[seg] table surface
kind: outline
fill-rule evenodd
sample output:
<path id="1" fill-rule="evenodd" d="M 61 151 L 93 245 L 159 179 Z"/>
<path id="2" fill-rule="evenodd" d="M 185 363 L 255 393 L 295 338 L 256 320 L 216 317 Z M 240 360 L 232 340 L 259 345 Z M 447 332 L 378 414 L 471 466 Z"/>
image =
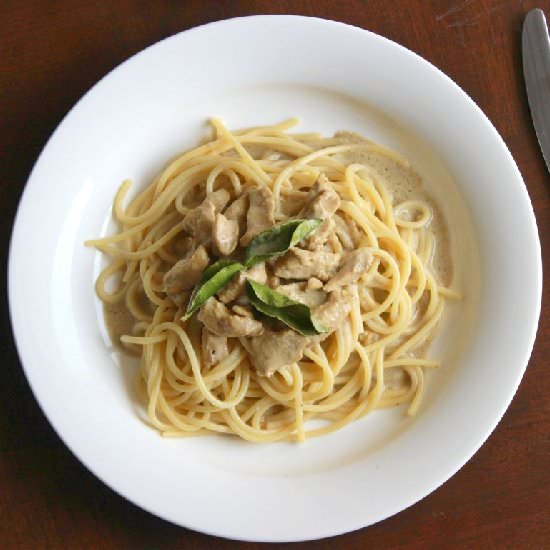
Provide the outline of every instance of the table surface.
<path id="1" fill-rule="evenodd" d="M 521 26 L 528 9 L 541 6 L 550 16 L 550 1 L 508 0 L 388 0 L 352 1 L 323 0 L 207 2 L 67 0 L 57 2 L 5 0 L 0 4 L 0 195 L 5 214 L 0 217 L 2 282 L 5 289 L 8 246 L 16 206 L 31 168 L 46 141 L 68 110 L 96 81 L 127 58 L 156 41 L 199 24 L 230 17 L 264 13 L 294 13 L 333 19 L 356 25 L 389 38 L 420 54 L 454 79 L 487 114 L 508 145 L 524 177 L 537 216 L 545 269 L 550 267 L 550 178 L 542 159 L 530 119 L 521 66 Z M 550 546 L 550 319 L 546 314 L 550 296 L 545 286 L 541 323 L 529 366 L 513 403 L 488 441 L 454 477 L 416 505 L 376 525 L 337 538 L 302 544 L 323 548 L 541 548 Z M 1 293 L 0 445 L 0 548 L 234 548 L 237 544 L 174 526 L 145 512 L 120 497 L 90 474 L 62 443 L 41 412 L 26 381 L 13 343 L 5 291 Z M 243 547 L 255 548 L 262 545 L 242 542 Z"/>

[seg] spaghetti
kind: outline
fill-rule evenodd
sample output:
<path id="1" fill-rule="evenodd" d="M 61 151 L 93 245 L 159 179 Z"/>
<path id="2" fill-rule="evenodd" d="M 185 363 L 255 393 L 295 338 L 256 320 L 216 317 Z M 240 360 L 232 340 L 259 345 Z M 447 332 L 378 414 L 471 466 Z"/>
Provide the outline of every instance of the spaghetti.
<path id="1" fill-rule="evenodd" d="M 415 415 L 423 397 L 425 372 L 439 364 L 424 357 L 444 310 L 446 299 L 460 296 L 449 288 L 451 265 L 443 220 L 408 163 L 396 154 L 355 134 L 339 133 L 329 139 L 318 134 L 292 134 L 287 132 L 298 120 L 231 132 L 215 118 L 213 139 L 174 158 L 155 180 L 124 207 L 125 199 L 131 183 L 125 180 L 114 199 L 113 214 L 120 227 L 114 235 L 86 242 L 112 258 L 96 280 L 96 293 L 104 305 L 106 321 L 113 338 L 129 352 L 141 356 L 140 383 L 150 424 L 166 436 L 200 435 L 212 432 L 234 434 L 251 442 L 303 439 L 332 432 L 378 408 L 408 403 L 408 414 Z M 338 324 L 324 334 L 306 337 L 301 355 L 293 361 L 267 374 L 258 368 L 254 334 L 227 338 L 227 346 L 219 361 L 205 360 L 203 312 L 184 318 L 190 290 L 167 290 L 167 274 L 179 261 L 194 235 L 189 220 L 217 192 L 223 191 L 230 204 L 218 204 L 215 209 L 220 215 L 253 190 L 266 189 L 273 202 L 273 224 L 282 224 L 303 214 L 320 177 L 338 198 L 338 206 L 324 239 L 318 238 L 318 250 L 331 257 L 345 258 L 359 248 L 369 256 L 368 264 L 338 296 L 334 304 L 345 305 Z M 262 264 L 268 285 L 276 289 L 292 288 L 327 297 L 324 287 L 338 286 L 313 276 L 300 281 L 275 275 L 277 267 L 291 252 Z M 226 313 L 249 311 L 246 299 L 223 306 L 216 296 L 211 298 Z M 204 246 L 210 262 L 220 253 L 209 239 Z M 254 311 L 254 318 L 244 316 L 252 325 L 266 319 Z M 247 217 L 250 231 L 252 203 L 250 198 Z M 303 240 L 293 248 L 308 252 Z"/>

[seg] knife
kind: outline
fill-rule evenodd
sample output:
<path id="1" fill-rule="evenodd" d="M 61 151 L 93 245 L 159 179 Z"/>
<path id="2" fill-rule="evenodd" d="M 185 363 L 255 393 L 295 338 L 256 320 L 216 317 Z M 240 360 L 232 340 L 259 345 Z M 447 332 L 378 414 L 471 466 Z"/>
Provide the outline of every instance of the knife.
<path id="1" fill-rule="evenodd" d="M 530 110 L 540 147 L 548 169 L 550 172 L 550 40 L 545 17 L 542 9 L 533 9 L 527 15 L 523 24 L 522 37 L 523 68 Z"/>

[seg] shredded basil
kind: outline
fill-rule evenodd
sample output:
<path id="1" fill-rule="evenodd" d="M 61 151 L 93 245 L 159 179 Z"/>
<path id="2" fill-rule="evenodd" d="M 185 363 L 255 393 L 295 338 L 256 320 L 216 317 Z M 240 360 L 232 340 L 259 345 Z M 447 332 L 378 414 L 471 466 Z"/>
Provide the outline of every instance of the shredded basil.
<path id="1" fill-rule="evenodd" d="M 253 306 L 260 312 L 270 317 L 278 319 L 297 332 L 303 335 L 317 335 L 328 331 L 327 329 L 315 321 L 308 306 L 299 302 L 295 301 L 265 285 L 249 279 L 246 284 L 247 294 Z"/>
<path id="2" fill-rule="evenodd" d="M 244 268 L 241 263 L 226 259 L 222 259 L 217 261 L 206 269 L 194 290 L 189 301 L 187 308 L 182 320 L 186 320 L 207 300 L 213 296 L 231 280 L 233 276 Z"/>
<path id="3" fill-rule="evenodd" d="M 295 245 L 314 231 L 322 223 L 322 219 L 298 219 L 289 221 L 275 226 L 257 235 L 250 243 L 246 249 L 245 258 L 245 266 L 249 267 L 255 264 L 284 254 L 288 249 Z"/>

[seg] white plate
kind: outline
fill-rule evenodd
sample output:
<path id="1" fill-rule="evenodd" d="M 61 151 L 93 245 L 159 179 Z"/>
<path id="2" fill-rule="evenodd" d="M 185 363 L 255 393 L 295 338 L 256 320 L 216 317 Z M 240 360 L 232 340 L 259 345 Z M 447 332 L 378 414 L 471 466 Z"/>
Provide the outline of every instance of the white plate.
<path id="1" fill-rule="evenodd" d="M 534 216 L 523 181 L 504 143 L 482 112 L 450 79 L 410 51 L 372 33 L 334 22 L 294 16 L 258 16 L 210 24 L 166 39 L 122 64 L 88 92 L 57 128 L 36 164 L 23 195 L 13 233 L 9 270 L 9 298 L 15 335 L 24 368 L 37 400 L 62 439 L 83 463 L 109 486 L 140 506 L 175 523 L 209 533 L 237 539 L 284 541 L 327 537 L 372 524 L 418 501 L 456 472 L 484 442 L 511 401 L 526 366 L 536 332 L 541 296 L 540 248 Z M 231 128 L 302 116 L 303 129 L 331 132 L 343 128 L 359 131 L 405 154 L 422 174 L 444 208 L 452 231 L 457 266 L 454 285 L 465 292 L 465 301 L 449 310 L 434 352 L 445 365 L 430 378 L 426 399 L 418 417 L 411 422 L 400 409 L 377 412 L 337 433 L 300 444 L 283 443 L 259 446 L 217 436 L 186 440 L 164 439 L 141 422 L 131 388 L 135 367 L 124 363 L 104 342 L 93 284 L 101 260 L 81 243 L 107 230 L 110 204 L 121 179 L 129 177 L 144 186 L 172 155 L 195 144 L 204 133 L 206 117 L 222 116 Z"/>

